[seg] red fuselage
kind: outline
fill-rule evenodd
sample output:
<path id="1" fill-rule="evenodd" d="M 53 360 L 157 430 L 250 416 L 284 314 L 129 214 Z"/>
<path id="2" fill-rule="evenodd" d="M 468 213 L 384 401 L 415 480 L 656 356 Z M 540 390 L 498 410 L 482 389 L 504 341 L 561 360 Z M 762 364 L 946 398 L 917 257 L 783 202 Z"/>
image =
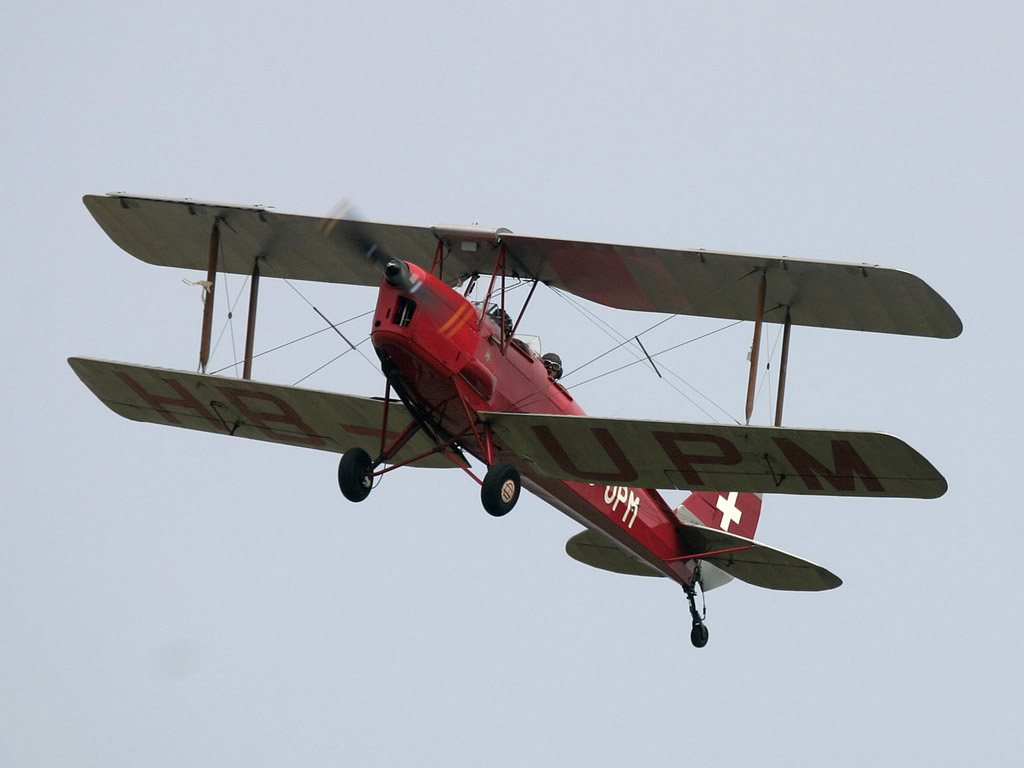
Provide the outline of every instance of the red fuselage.
<path id="1" fill-rule="evenodd" d="M 487 464 L 485 450 L 478 439 L 478 412 L 520 412 L 569 415 L 585 415 L 568 391 L 550 376 L 544 364 L 532 349 L 517 339 L 503 341 L 503 332 L 493 317 L 431 274 L 410 263 L 413 285 L 409 291 L 383 280 L 373 321 L 372 343 L 391 368 L 391 380 L 420 411 L 440 440 L 456 438 L 461 448 Z M 527 489 L 586 526 L 604 533 L 649 565 L 683 585 L 693 582 L 694 564 L 679 542 L 674 513 L 657 491 L 562 481 L 537 474 L 527 462 L 495 441 L 491 444 L 491 462 L 504 461 L 517 466 Z"/>

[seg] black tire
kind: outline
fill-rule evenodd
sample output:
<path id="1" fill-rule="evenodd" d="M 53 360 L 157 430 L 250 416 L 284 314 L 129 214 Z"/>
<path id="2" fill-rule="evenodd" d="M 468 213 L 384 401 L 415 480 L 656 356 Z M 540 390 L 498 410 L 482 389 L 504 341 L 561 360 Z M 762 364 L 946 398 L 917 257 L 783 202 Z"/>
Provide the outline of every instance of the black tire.
<path id="1" fill-rule="evenodd" d="M 345 452 L 340 460 L 338 470 L 338 479 L 340 490 L 349 501 L 360 502 L 368 496 L 372 488 L 372 479 L 368 474 L 372 467 L 372 463 L 369 456 L 365 450 L 357 447 Z"/>
<path id="2" fill-rule="evenodd" d="M 692 645 L 696 648 L 703 648 L 708 643 L 709 633 L 707 627 L 702 623 L 695 623 L 692 628 L 690 637 Z"/>
<path id="3" fill-rule="evenodd" d="M 481 490 L 481 499 L 484 509 L 492 516 L 499 517 L 508 513 L 515 505 L 519 497 L 521 489 L 521 481 L 519 471 L 510 464 L 502 462 L 494 465 L 489 468 L 483 482 Z"/>

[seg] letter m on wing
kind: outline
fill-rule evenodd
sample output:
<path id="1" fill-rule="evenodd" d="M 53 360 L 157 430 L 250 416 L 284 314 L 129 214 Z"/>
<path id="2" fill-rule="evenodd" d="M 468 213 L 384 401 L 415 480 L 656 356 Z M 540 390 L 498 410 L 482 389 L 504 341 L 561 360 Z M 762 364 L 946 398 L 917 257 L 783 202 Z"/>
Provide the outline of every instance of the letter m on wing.
<path id="1" fill-rule="evenodd" d="M 840 439 L 831 439 L 831 466 L 820 460 L 789 438 L 775 437 L 773 440 L 785 456 L 795 472 L 803 481 L 809 491 L 823 491 L 822 479 L 838 492 L 855 492 L 858 478 L 867 490 L 873 492 L 884 493 L 885 489 L 879 479 L 849 441 Z"/>

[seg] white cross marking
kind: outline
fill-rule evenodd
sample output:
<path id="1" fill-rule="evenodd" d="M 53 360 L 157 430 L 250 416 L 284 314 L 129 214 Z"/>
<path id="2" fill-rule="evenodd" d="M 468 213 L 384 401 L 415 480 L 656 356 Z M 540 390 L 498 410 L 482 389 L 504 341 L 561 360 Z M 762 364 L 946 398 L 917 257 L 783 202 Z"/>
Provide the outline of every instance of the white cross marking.
<path id="1" fill-rule="evenodd" d="M 742 512 L 736 505 L 738 497 L 738 492 L 730 492 L 727 498 L 723 496 L 719 496 L 716 503 L 716 508 L 724 513 L 720 525 L 721 529 L 727 532 L 731 523 L 739 523 L 742 516 Z"/>

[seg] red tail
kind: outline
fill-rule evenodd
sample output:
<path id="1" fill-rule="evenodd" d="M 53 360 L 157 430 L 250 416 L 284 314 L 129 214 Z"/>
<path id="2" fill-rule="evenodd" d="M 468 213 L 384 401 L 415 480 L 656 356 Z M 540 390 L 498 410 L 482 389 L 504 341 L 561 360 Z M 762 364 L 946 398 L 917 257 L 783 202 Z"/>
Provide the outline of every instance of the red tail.
<path id="1" fill-rule="evenodd" d="M 676 509 L 676 516 L 684 523 L 688 522 L 685 509 L 706 526 L 753 539 L 759 519 L 762 503 L 761 494 L 729 492 L 694 492 Z"/>

